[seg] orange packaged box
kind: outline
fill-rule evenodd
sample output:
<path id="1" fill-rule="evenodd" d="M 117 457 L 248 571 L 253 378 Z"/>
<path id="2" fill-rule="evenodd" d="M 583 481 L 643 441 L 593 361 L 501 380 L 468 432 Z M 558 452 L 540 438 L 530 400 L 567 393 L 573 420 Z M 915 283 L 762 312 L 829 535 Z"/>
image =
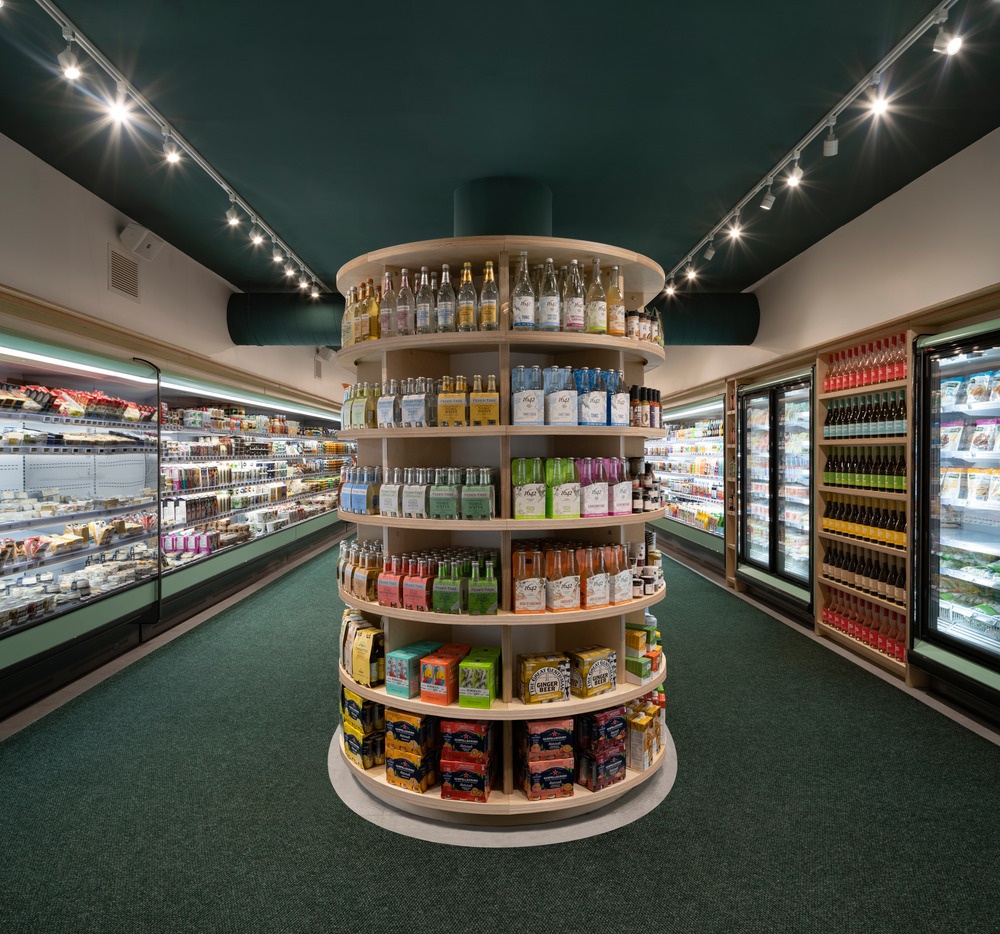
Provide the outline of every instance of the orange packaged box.
<path id="1" fill-rule="evenodd" d="M 434 755 L 421 756 L 419 753 L 395 749 L 387 746 L 385 752 L 386 782 L 421 794 L 437 783 Z"/>
<path id="2" fill-rule="evenodd" d="M 421 658 L 420 699 L 425 702 L 446 706 L 453 703 L 458 699 L 459 689 L 459 666 L 463 656 L 456 654 L 444 654 L 440 651 Z"/>
<path id="3" fill-rule="evenodd" d="M 528 761 L 522 763 L 522 786 L 528 800 L 543 800 L 573 796 L 574 792 L 574 757 Z"/>
<path id="4" fill-rule="evenodd" d="M 493 731 L 491 723 L 484 721 L 465 721 L 441 719 L 440 724 L 441 746 L 441 758 L 444 760 L 480 762 L 488 760 L 493 753 Z"/>
<path id="5" fill-rule="evenodd" d="M 532 761 L 547 759 L 561 759 L 574 756 L 574 722 L 573 718 L 520 721 L 518 732 L 519 749 L 525 760 Z"/>
<path id="6" fill-rule="evenodd" d="M 449 760 L 442 758 L 440 764 L 441 798 L 486 803 L 492 788 L 492 767 L 488 761 L 476 762 Z"/>

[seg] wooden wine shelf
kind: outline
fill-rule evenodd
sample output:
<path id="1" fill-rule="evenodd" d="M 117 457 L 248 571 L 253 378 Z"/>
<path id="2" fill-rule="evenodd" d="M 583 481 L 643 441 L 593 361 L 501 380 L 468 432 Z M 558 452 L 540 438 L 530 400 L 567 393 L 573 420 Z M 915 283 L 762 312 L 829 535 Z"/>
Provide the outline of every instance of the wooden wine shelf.
<path id="1" fill-rule="evenodd" d="M 595 517 L 584 517 L 568 519 L 497 519 L 491 520 L 433 519 L 375 516 L 338 511 L 338 518 L 359 525 L 411 529 L 476 531 L 487 532 L 544 530 L 554 532 L 585 528 L 602 528 L 614 526 L 639 525 L 664 517 L 666 510 L 662 507 L 656 510 L 617 516 Z"/>
<path id="2" fill-rule="evenodd" d="M 572 717 L 625 704 L 646 694 L 662 680 L 665 673 L 665 664 L 661 657 L 661 665 L 643 683 L 619 682 L 615 689 L 590 698 L 572 697 L 568 700 L 539 704 L 525 704 L 517 697 L 508 702 L 496 700 L 490 708 L 461 707 L 456 703 L 444 705 L 425 702 L 418 697 L 405 698 L 387 693 L 384 686 L 372 688 L 357 684 L 341 666 L 340 677 L 345 687 L 364 698 L 389 707 L 415 713 L 455 719 L 505 721 Z"/>
<path id="3" fill-rule="evenodd" d="M 895 435 L 884 437 L 857 437 L 833 439 L 818 439 L 817 444 L 821 447 L 861 447 L 868 446 L 883 447 L 905 447 L 907 443 L 906 436 Z"/>
<path id="4" fill-rule="evenodd" d="M 909 389 L 909 379 L 904 379 L 879 383 L 831 392 L 821 392 L 816 395 L 819 400 L 829 400 L 856 397 L 876 393 L 896 391 Z"/>
<path id="5" fill-rule="evenodd" d="M 648 769 L 641 771 L 627 769 L 625 779 L 595 793 L 574 783 L 574 794 L 569 797 L 530 802 L 522 791 L 516 789 L 509 795 L 494 789 L 485 802 L 471 802 L 442 799 L 440 784 L 423 793 L 416 792 L 389 784 L 386 779 L 384 766 L 376 766 L 365 771 L 347 757 L 343 747 L 342 734 L 339 728 L 334 738 L 340 749 L 340 754 L 357 780 L 378 799 L 409 813 L 458 823 L 507 824 L 533 824 L 579 816 L 603 807 L 642 785 L 662 768 L 666 760 L 667 744 L 660 750 Z"/>
<path id="6" fill-rule="evenodd" d="M 876 605 L 907 616 L 907 606 L 899 604 L 871 594 L 847 584 L 820 576 L 816 578 L 820 584 L 849 593 Z"/>
<path id="7" fill-rule="evenodd" d="M 391 618 L 433 623 L 440 625 L 484 626 L 537 626 L 541 624 L 562 624 L 611 618 L 640 611 L 661 601 L 666 591 L 665 584 L 651 595 L 629 601 L 619 605 L 569 611 L 521 614 L 499 609 L 497 614 L 477 616 L 466 614 L 450 614 L 395 608 L 361 600 L 338 587 L 339 596 L 344 603 L 359 610 L 377 615 L 384 615 Z"/>
<path id="8" fill-rule="evenodd" d="M 853 652 L 901 678 L 906 678 L 907 667 L 905 662 L 885 655 L 860 640 L 854 638 L 822 621 L 816 621 L 816 628 L 817 633 L 848 648 Z"/>
<path id="9" fill-rule="evenodd" d="M 816 488 L 818 492 L 826 494 L 838 494 L 862 498 L 869 497 L 907 503 L 910 494 L 904 493 L 881 491 L 852 487 L 836 486 L 830 486 L 819 484 Z"/>
<path id="10" fill-rule="evenodd" d="M 887 545 L 861 538 L 855 538 L 845 535 L 828 531 L 818 530 L 817 534 L 818 538 L 861 547 L 882 553 L 906 559 L 907 552 L 905 547 L 901 548 Z"/>

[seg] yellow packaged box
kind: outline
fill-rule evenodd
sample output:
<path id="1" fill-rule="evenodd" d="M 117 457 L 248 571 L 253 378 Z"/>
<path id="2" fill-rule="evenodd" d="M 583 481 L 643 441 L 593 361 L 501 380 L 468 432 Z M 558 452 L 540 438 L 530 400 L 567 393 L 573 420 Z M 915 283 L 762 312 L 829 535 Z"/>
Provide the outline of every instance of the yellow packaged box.
<path id="1" fill-rule="evenodd" d="M 363 734 L 379 731 L 384 732 L 385 727 L 384 706 L 378 703 L 364 698 L 350 690 L 342 687 L 341 692 L 341 707 L 342 717 L 345 723 L 349 723 L 358 731 Z"/>
<path id="2" fill-rule="evenodd" d="M 605 647 L 593 645 L 580 648 L 567 653 L 570 665 L 570 690 L 573 696 L 584 698 L 593 697 L 615 689 L 617 682 L 617 654 L 615 650 Z"/>
<path id="3" fill-rule="evenodd" d="M 438 426 L 443 427 L 459 427 L 468 425 L 468 412 L 466 403 L 467 397 L 465 392 L 440 392 L 437 398 Z"/>
<path id="4" fill-rule="evenodd" d="M 368 686 L 375 686 L 385 682 L 385 673 L 384 631 L 379 629 L 362 629 L 357 632 L 352 648 L 352 677 L 357 684 Z"/>
<path id="5" fill-rule="evenodd" d="M 439 721 L 435 716 L 417 714 L 392 708 L 385 708 L 385 719 L 386 743 L 388 749 L 410 752 L 420 756 L 431 752 L 437 748 L 439 740 Z"/>
<path id="6" fill-rule="evenodd" d="M 500 403 L 498 391 L 472 391 L 469 395 L 469 423 L 474 426 L 483 426 L 498 425 L 500 421 Z"/>
<path id="7" fill-rule="evenodd" d="M 390 748 L 386 753 L 385 761 L 386 773 L 386 781 L 390 784 L 405 788 L 421 794 L 437 783 L 437 771 L 433 755 L 422 756 L 415 752 Z"/>
<path id="8" fill-rule="evenodd" d="M 648 715 L 644 713 L 636 713 L 628 718 L 628 739 L 626 745 L 626 760 L 628 768 L 638 771 L 644 771 L 650 767 L 655 756 L 655 721 Z"/>
<path id="9" fill-rule="evenodd" d="M 570 661 L 564 653 L 519 654 L 518 659 L 519 695 L 524 704 L 533 704 L 568 700 L 570 695 Z"/>
<path id="10" fill-rule="evenodd" d="M 385 738 L 383 732 L 375 732 L 364 734 L 349 722 L 345 721 L 343 725 L 343 735 L 345 751 L 349 760 L 353 762 L 361 768 L 366 770 L 381 764 L 385 761 Z"/>

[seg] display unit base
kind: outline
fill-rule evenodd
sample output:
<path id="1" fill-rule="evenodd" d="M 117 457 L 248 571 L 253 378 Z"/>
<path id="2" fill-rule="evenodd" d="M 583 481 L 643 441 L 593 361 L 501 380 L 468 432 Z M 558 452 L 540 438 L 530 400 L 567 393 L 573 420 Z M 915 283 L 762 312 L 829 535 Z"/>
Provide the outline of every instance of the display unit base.
<path id="1" fill-rule="evenodd" d="M 377 766 L 365 771 L 348 759 L 343 748 L 342 730 L 338 728 L 332 740 L 343 763 L 357 782 L 370 794 L 384 804 L 415 816 L 452 824 L 476 826 L 520 826 L 566 820 L 588 814 L 610 805 L 629 792 L 640 788 L 660 770 L 668 760 L 668 753 L 674 746 L 669 736 L 649 768 L 643 771 L 627 770 L 625 779 L 607 788 L 594 792 L 575 784 L 572 797 L 530 802 L 519 789 L 508 795 L 495 789 L 483 803 L 442 799 L 440 784 L 422 794 L 392 785 L 386 781 L 384 767 Z"/>

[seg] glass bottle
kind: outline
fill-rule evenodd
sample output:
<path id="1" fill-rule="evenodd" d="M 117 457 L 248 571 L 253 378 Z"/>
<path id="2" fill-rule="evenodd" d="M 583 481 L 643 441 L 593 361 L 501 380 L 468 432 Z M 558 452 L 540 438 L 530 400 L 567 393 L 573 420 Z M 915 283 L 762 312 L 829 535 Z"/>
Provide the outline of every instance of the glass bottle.
<path id="1" fill-rule="evenodd" d="M 541 286 L 539 300 L 539 331 L 559 331 L 561 326 L 561 315 L 559 289 L 554 269 L 552 257 L 545 259 L 544 271 L 541 280 Z"/>
<path id="2" fill-rule="evenodd" d="M 341 327 L 341 347 L 346 347 L 351 345 L 353 336 L 353 317 L 356 298 L 355 288 L 351 287 L 346 298 Z"/>
<path id="3" fill-rule="evenodd" d="M 396 336 L 397 330 L 397 314 L 396 297 L 393 287 L 391 271 L 385 271 L 380 308 L 380 333 L 382 337 L 389 337 Z"/>
<path id="4" fill-rule="evenodd" d="M 577 259 L 572 259 L 570 265 L 566 287 L 566 295 L 563 304 L 563 313 L 562 330 L 572 332 L 582 332 L 584 328 L 584 293 Z"/>
<path id="5" fill-rule="evenodd" d="M 498 288 L 494 276 L 493 261 L 486 261 L 484 269 L 484 278 L 480 300 L 480 329 L 484 331 L 498 330 Z"/>
<path id="6" fill-rule="evenodd" d="M 538 324 L 535 302 L 535 294 L 529 278 L 527 252 L 521 250 L 518 273 L 512 293 L 512 328 L 519 331 L 536 329 Z"/>
<path id="7" fill-rule="evenodd" d="M 364 340 L 378 340 L 380 335 L 380 307 L 372 278 L 367 278 L 366 285 L 365 317 Z"/>
<path id="8" fill-rule="evenodd" d="M 428 267 L 422 266 L 420 270 L 420 278 L 418 290 L 415 299 L 415 311 L 416 333 L 425 334 L 436 332 L 436 324 L 434 310 L 434 297 L 430 286 L 428 274 Z"/>
<path id="9" fill-rule="evenodd" d="M 440 287 L 437 293 L 437 301 L 436 308 L 438 332 L 454 332 L 456 328 L 455 293 L 450 278 L 450 269 L 448 264 L 443 264 Z"/>
<path id="10" fill-rule="evenodd" d="M 401 282 L 396 301 L 397 315 L 397 325 L 396 332 L 400 335 L 410 335 L 415 333 L 415 298 L 409 283 L 409 271 L 404 267 L 401 271 Z"/>
<path id="11" fill-rule="evenodd" d="M 473 284 L 471 262 L 464 262 L 461 273 L 460 284 L 457 301 L 457 330 L 464 332 L 477 330 L 476 311 L 476 292 Z"/>
<path id="12" fill-rule="evenodd" d="M 623 299 L 619 288 L 620 276 L 619 266 L 615 265 L 611 267 L 611 275 L 606 295 L 607 313 L 607 333 L 612 336 L 625 337 L 625 311 Z"/>
<path id="13" fill-rule="evenodd" d="M 593 269 L 590 286 L 586 296 L 585 319 L 585 332 L 590 333 L 607 333 L 607 306 L 606 293 L 601 282 L 600 261 L 596 256 L 593 261 Z"/>

